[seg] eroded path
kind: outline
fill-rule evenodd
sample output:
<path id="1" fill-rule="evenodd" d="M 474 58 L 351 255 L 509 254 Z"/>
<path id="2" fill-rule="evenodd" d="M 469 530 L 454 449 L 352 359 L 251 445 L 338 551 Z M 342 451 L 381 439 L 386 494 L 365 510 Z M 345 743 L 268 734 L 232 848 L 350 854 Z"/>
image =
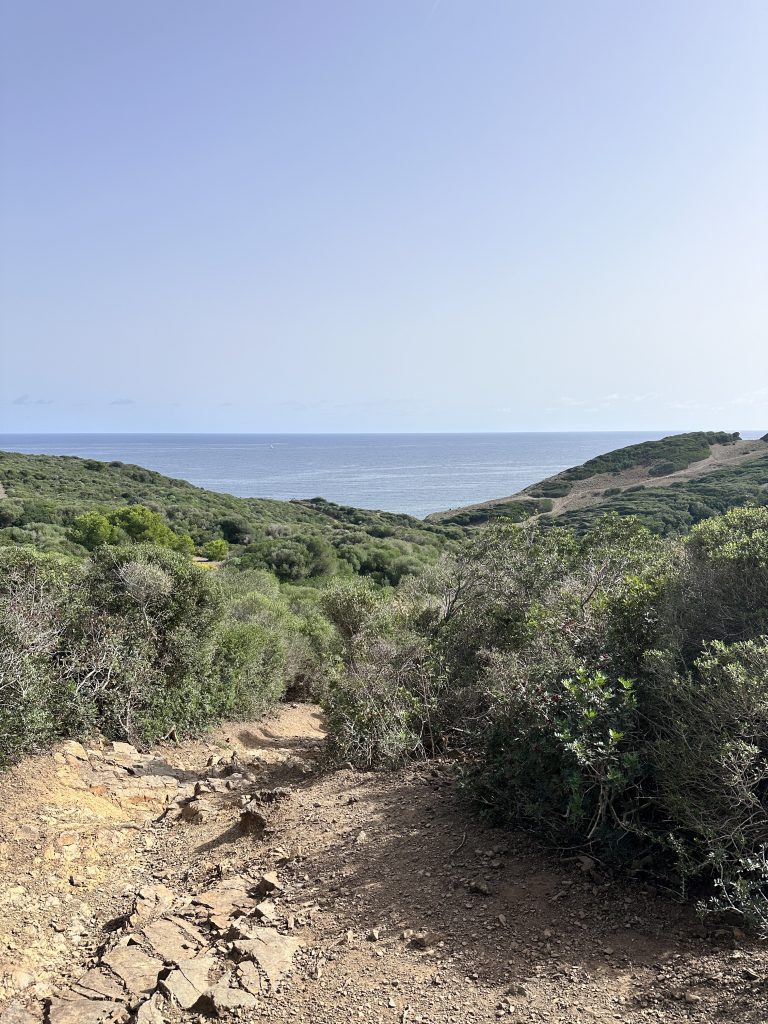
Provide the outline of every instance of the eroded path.
<path id="1" fill-rule="evenodd" d="M 686 910 L 647 888 L 614 880 L 591 861 L 561 861 L 526 837 L 484 828 L 456 798 L 449 764 L 385 775 L 321 769 L 322 727 L 316 707 L 286 706 L 273 721 L 223 727 L 204 741 L 165 746 L 148 755 L 119 744 L 87 749 L 66 743 L 53 754 L 27 760 L 0 782 L 0 1021 L 4 1024 L 85 1024 L 132 1020 L 147 1024 L 233 1020 L 330 1024 L 351 1021 L 439 1024 L 503 1020 L 555 1024 L 678 1021 L 762 1024 L 768 1019 L 768 951 L 728 927 L 711 934 Z"/>

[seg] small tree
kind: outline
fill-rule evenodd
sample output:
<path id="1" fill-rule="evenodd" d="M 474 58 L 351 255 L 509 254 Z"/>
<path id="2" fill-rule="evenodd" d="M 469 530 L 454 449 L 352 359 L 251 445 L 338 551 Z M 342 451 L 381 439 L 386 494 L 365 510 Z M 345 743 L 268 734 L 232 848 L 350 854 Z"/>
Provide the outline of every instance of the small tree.
<path id="1" fill-rule="evenodd" d="M 100 546 L 114 541 L 116 533 L 115 529 L 109 518 L 103 513 L 96 511 L 90 511 L 77 516 L 74 520 L 69 533 L 70 540 L 90 550 L 94 550 Z"/>
<path id="2" fill-rule="evenodd" d="M 223 561 L 227 556 L 229 548 L 227 541 L 223 539 L 213 539 L 205 544 L 202 549 L 205 557 L 211 561 Z"/>
<path id="3" fill-rule="evenodd" d="M 122 507 L 109 514 L 109 518 L 113 525 L 137 543 L 151 543 L 167 547 L 175 547 L 177 543 L 177 538 L 161 514 L 141 504 Z"/>

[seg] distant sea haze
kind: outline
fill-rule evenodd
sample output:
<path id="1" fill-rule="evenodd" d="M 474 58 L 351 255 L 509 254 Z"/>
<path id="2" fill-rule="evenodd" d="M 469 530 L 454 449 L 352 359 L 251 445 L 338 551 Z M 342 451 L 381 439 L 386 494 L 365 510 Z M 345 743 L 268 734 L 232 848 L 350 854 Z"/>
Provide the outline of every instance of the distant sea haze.
<path id="1" fill-rule="evenodd" d="M 305 435 L 293 434 L 56 434 L 0 435 L 0 449 L 31 453 L 70 455 L 137 464 L 206 488 L 245 497 L 252 496 L 286 500 L 320 496 L 340 504 L 405 513 L 422 518 L 429 513 L 509 495 L 530 484 L 612 449 L 663 436 L 673 431 L 650 432 L 530 433 Z"/>

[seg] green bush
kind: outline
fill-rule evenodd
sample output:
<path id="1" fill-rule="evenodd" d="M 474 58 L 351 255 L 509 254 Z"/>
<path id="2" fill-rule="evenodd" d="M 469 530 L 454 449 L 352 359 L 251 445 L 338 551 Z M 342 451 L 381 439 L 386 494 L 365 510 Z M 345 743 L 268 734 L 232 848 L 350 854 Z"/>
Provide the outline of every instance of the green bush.
<path id="1" fill-rule="evenodd" d="M 649 469 L 649 476 L 655 477 L 668 475 L 685 468 L 688 463 L 682 462 L 662 461 L 653 465 Z"/>
<path id="2" fill-rule="evenodd" d="M 706 645 L 688 672 L 680 673 L 669 658 L 660 656 L 649 662 L 652 684 L 648 686 L 642 708 L 648 719 L 648 757 L 660 812 L 671 825 L 667 839 L 683 879 L 712 878 L 715 884 L 712 906 L 736 909 L 759 931 L 768 932 L 768 864 L 764 861 L 768 833 L 768 813 L 765 796 L 768 785 L 768 636 L 729 645 L 717 641 Z"/>
<path id="3" fill-rule="evenodd" d="M 71 687 L 58 670 L 57 663 L 69 625 L 78 605 L 82 572 L 77 562 L 43 555 L 27 547 L 0 547 L 0 767 L 30 750 L 44 745 L 61 733 L 61 716 L 71 698 Z"/>
<path id="4" fill-rule="evenodd" d="M 222 539 L 213 539 L 205 544 L 202 550 L 204 555 L 208 560 L 215 561 L 222 561 L 227 557 L 229 546 L 226 540 Z"/>
<path id="5" fill-rule="evenodd" d="M 100 545 L 88 561 L 44 555 L 27 546 L 0 547 L 0 764 L 6 764 L 60 736 L 79 736 L 96 729 L 108 736 L 143 743 L 171 733 L 193 732 L 222 717 L 241 717 L 261 712 L 281 697 L 286 687 L 306 695 L 319 691 L 333 657 L 334 639 L 330 625 L 320 614 L 317 596 L 286 595 L 268 574 L 206 573 L 178 552 L 154 545 Z"/>
<path id="6" fill-rule="evenodd" d="M 362 764 L 394 764 L 460 744 L 466 749 L 467 780 L 484 810 L 496 819 L 529 826 L 559 844 L 595 852 L 604 862 L 655 874 L 683 891 L 697 890 L 714 907 L 737 909 L 758 930 L 768 929 L 768 508 L 740 508 L 698 524 L 685 541 L 662 541 L 632 518 L 606 517 L 580 536 L 561 529 L 496 527 L 482 532 L 464 556 L 447 562 L 374 602 L 352 589 L 334 594 L 329 612 L 344 649 L 344 665 L 329 693 L 329 724 L 335 756 Z"/>

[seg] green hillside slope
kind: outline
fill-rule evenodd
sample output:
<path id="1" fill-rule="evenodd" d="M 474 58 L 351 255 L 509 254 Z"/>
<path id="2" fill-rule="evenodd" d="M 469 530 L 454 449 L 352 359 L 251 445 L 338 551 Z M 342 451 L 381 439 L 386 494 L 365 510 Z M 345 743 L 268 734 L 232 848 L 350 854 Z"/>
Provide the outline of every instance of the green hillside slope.
<path id="1" fill-rule="evenodd" d="M 207 490 L 135 465 L 79 458 L 0 452 L 0 544 L 30 543 L 39 548 L 81 554 L 85 551 L 72 541 L 71 526 L 77 517 L 88 510 L 106 510 L 141 504 L 160 513 L 177 536 L 189 535 L 197 547 L 217 537 L 227 540 L 236 555 L 257 567 L 269 568 L 288 580 L 351 571 L 390 583 L 432 561 L 463 536 L 462 528 L 426 523 L 410 516 L 339 506 L 320 498 L 291 502 L 254 498 L 242 498 Z"/>
<path id="2" fill-rule="evenodd" d="M 516 495 L 430 516 L 428 520 L 445 525 L 477 526 L 499 518 L 517 521 L 536 519 L 584 530 L 607 512 L 640 516 L 648 527 L 661 534 L 683 532 L 701 520 L 744 504 L 768 505 L 768 435 L 760 440 L 744 441 L 738 435 L 724 432 L 692 432 L 630 446 L 609 452 L 524 489 Z"/>

